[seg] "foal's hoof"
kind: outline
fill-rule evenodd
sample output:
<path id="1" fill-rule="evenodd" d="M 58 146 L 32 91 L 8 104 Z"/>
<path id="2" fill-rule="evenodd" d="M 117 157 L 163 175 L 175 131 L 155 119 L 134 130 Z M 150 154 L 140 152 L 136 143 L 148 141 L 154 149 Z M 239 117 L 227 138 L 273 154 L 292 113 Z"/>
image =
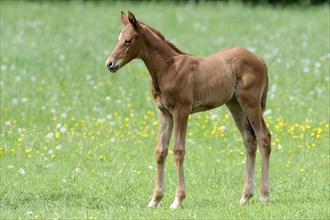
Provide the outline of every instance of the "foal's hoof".
<path id="1" fill-rule="evenodd" d="M 171 205 L 170 208 L 173 210 L 178 209 L 181 205 L 181 201 L 178 200 L 180 199 L 175 198 L 175 199 Z"/>
<path id="2" fill-rule="evenodd" d="M 238 202 L 242 205 L 249 203 L 249 200 L 252 198 L 253 194 L 243 194 L 240 202 Z"/>
<path id="3" fill-rule="evenodd" d="M 269 193 L 268 193 L 264 195 L 261 194 L 259 198 L 260 202 L 264 204 L 265 204 L 269 196 Z"/>
<path id="4" fill-rule="evenodd" d="M 241 198 L 240 203 L 242 205 L 247 204 L 249 200 L 246 198 Z"/>
<path id="5" fill-rule="evenodd" d="M 269 190 L 261 190 L 260 193 L 259 199 L 261 203 L 266 203 L 267 199 L 269 198 L 269 194 L 270 194 Z"/>
<path id="6" fill-rule="evenodd" d="M 151 200 L 148 205 L 149 208 L 153 208 L 157 206 L 159 202 L 155 201 L 156 200 Z"/>
<path id="7" fill-rule="evenodd" d="M 252 199 L 253 195 L 254 194 L 249 194 L 247 195 L 243 195 L 240 201 L 240 204 L 243 205 L 248 203 L 251 197 Z"/>

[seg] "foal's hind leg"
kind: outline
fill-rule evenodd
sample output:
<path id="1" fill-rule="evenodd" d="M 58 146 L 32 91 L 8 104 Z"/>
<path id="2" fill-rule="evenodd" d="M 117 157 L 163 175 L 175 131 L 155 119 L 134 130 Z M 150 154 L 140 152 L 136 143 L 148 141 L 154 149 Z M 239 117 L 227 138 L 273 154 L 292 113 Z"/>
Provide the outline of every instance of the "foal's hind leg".
<path id="1" fill-rule="evenodd" d="M 269 188 L 269 159 L 271 151 L 271 135 L 265 123 L 264 119 L 262 115 L 262 111 L 260 102 L 257 96 L 245 96 L 241 93 L 237 94 L 237 98 L 241 106 L 244 113 L 247 117 L 256 135 L 260 151 L 262 158 L 262 172 L 260 189 L 260 193 L 259 197 L 261 202 L 265 202 L 269 196 L 270 189 Z"/>
<path id="2" fill-rule="evenodd" d="M 240 132 L 246 149 L 246 168 L 245 181 L 241 199 L 239 203 L 243 204 L 247 203 L 254 193 L 254 177 L 255 167 L 256 149 L 257 145 L 256 141 L 256 137 L 248 119 L 243 112 L 240 105 L 235 98 L 227 104 L 228 109 L 229 109 Z"/>

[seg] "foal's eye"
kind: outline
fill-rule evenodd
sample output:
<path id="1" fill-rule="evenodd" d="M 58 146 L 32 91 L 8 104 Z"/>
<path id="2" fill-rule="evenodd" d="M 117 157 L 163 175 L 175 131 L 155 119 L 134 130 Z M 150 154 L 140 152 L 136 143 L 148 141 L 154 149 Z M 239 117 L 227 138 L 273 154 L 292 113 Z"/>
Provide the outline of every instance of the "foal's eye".
<path id="1" fill-rule="evenodd" d="M 130 39 L 126 39 L 125 42 L 126 45 L 128 45 L 133 41 Z"/>

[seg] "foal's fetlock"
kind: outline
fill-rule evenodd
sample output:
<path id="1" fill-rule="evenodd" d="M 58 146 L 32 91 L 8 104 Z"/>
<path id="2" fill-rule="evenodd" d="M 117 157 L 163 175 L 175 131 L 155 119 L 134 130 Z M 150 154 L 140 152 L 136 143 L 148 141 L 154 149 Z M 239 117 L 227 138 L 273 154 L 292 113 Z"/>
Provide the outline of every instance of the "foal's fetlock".
<path id="1" fill-rule="evenodd" d="M 164 197 L 164 193 L 161 191 L 155 191 L 153 195 L 152 200 L 149 202 L 148 207 L 156 207 L 162 199 Z"/>

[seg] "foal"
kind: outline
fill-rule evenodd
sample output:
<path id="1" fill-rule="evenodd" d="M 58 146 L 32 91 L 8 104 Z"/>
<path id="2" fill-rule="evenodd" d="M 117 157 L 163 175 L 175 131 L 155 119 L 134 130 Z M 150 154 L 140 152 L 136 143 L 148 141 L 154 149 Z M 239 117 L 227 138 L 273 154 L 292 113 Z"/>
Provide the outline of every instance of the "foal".
<path id="1" fill-rule="evenodd" d="M 127 16 L 121 11 L 121 20 L 125 26 L 120 33 L 117 45 L 109 56 L 105 64 L 109 71 L 115 72 L 133 59 L 138 58 L 143 60 L 150 74 L 152 81 L 152 95 L 159 109 L 158 117 L 159 123 L 158 141 L 156 148 L 157 175 L 155 189 L 148 207 L 155 207 L 160 202 L 164 195 L 164 167 L 172 131 L 174 126 L 174 155 L 176 163 L 178 179 L 175 199 L 170 207 L 174 209 L 179 207 L 186 196 L 183 165 L 185 153 L 185 144 L 188 116 L 190 114 L 215 108 L 224 104 L 228 107 L 242 136 L 246 151 L 246 174 L 244 186 L 240 204 L 247 203 L 254 193 L 254 178 L 256 149 L 258 143 L 262 159 L 262 170 L 260 190 L 260 201 L 265 202 L 269 195 L 269 159 L 271 151 L 271 135 L 261 114 L 265 108 L 268 84 L 267 68 L 263 60 L 248 50 L 241 48 L 227 48 L 207 57 L 200 57 L 186 54 L 167 41 L 161 33 L 153 28 L 137 20 L 130 11 Z"/>

